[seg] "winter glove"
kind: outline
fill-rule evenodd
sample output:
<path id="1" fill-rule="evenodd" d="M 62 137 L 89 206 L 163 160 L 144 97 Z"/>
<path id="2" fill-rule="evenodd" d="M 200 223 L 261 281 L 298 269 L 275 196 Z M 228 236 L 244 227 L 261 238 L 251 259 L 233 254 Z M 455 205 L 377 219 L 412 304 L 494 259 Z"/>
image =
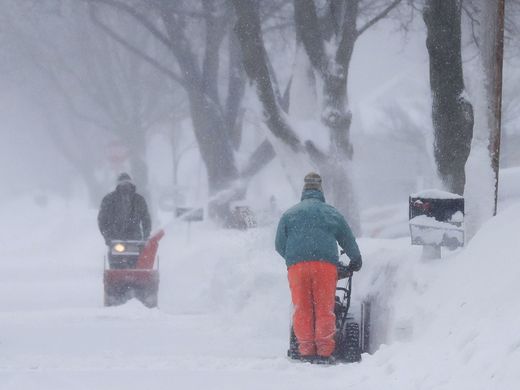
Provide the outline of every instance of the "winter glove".
<path id="1" fill-rule="evenodd" d="M 354 272 L 356 272 L 360 270 L 362 266 L 362 259 L 360 255 L 359 257 L 352 259 L 348 265 L 343 264 L 339 262 L 338 271 L 338 278 L 341 279 L 351 275 Z M 347 276 L 339 277 L 340 273 L 343 272 L 348 274 Z M 345 250 L 341 250 L 340 254 L 346 254 Z"/>
<path id="2" fill-rule="evenodd" d="M 362 265 L 362 261 L 361 257 L 359 257 L 351 260 L 348 266 L 350 271 L 355 272 L 359 271 L 361 269 Z"/>

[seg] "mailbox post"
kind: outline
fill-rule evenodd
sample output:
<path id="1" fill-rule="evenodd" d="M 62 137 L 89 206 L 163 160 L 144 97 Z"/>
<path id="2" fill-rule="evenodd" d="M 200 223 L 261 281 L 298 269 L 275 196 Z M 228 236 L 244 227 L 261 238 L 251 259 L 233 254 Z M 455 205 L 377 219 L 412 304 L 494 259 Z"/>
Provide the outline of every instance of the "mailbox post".
<path id="1" fill-rule="evenodd" d="M 459 195 L 438 190 L 426 190 L 409 196 L 409 223 L 412 245 L 423 245 L 423 259 L 432 259 L 441 257 L 441 247 L 444 246 L 453 249 L 464 245 L 464 198 Z"/>

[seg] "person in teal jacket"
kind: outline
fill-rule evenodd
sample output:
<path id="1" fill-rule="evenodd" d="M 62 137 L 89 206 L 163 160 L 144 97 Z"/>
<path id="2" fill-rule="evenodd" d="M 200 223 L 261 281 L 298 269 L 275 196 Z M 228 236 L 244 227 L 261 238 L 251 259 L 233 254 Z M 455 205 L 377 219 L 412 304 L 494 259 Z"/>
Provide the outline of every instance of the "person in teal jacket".
<path id="1" fill-rule="evenodd" d="M 334 341 L 335 325 L 334 305 L 337 276 L 337 267 L 339 263 L 338 243 L 350 259 L 349 272 L 359 271 L 362 265 L 362 258 L 354 236 L 344 217 L 332 206 L 326 203 L 323 192 L 321 175 L 312 172 L 305 176 L 301 202 L 291 208 L 282 215 L 278 225 L 275 242 L 276 251 L 284 258 L 288 269 L 288 276 L 294 308 L 293 319 L 293 327 L 299 346 L 299 351 L 302 359 L 311 361 L 330 360 L 335 347 Z"/>

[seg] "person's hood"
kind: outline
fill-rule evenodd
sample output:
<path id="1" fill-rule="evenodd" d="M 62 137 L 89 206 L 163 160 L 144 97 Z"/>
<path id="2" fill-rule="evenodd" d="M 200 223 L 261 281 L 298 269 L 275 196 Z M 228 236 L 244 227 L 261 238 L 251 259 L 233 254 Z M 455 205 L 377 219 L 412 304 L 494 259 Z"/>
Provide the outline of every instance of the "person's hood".
<path id="1" fill-rule="evenodd" d="M 325 202 L 325 198 L 323 192 L 315 189 L 307 189 L 302 192 L 301 200 L 312 199 L 316 199 Z"/>
<path id="2" fill-rule="evenodd" d="M 136 192 L 136 187 L 132 182 L 128 181 L 120 183 L 116 187 L 116 192 L 120 193 L 124 193 L 127 192 L 133 194 Z"/>

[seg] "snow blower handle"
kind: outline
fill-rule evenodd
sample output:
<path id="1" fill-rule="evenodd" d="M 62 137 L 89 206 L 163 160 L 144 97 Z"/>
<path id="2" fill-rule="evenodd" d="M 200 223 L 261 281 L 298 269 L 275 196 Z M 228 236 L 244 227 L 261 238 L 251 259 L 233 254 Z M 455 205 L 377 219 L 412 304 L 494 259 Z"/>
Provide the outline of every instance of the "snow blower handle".
<path id="1" fill-rule="evenodd" d="M 345 265 L 341 263 L 339 263 L 337 267 L 338 275 L 338 280 L 344 279 L 347 278 L 352 277 L 353 273 L 348 265 Z"/>
<path id="2" fill-rule="evenodd" d="M 338 280 L 344 279 L 346 278 L 350 278 L 353 276 L 353 272 L 349 265 L 343 264 L 345 263 L 338 262 L 337 268 L 338 272 Z M 340 252 L 340 256 L 346 253 L 343 249 L 342 249 Z"/>

